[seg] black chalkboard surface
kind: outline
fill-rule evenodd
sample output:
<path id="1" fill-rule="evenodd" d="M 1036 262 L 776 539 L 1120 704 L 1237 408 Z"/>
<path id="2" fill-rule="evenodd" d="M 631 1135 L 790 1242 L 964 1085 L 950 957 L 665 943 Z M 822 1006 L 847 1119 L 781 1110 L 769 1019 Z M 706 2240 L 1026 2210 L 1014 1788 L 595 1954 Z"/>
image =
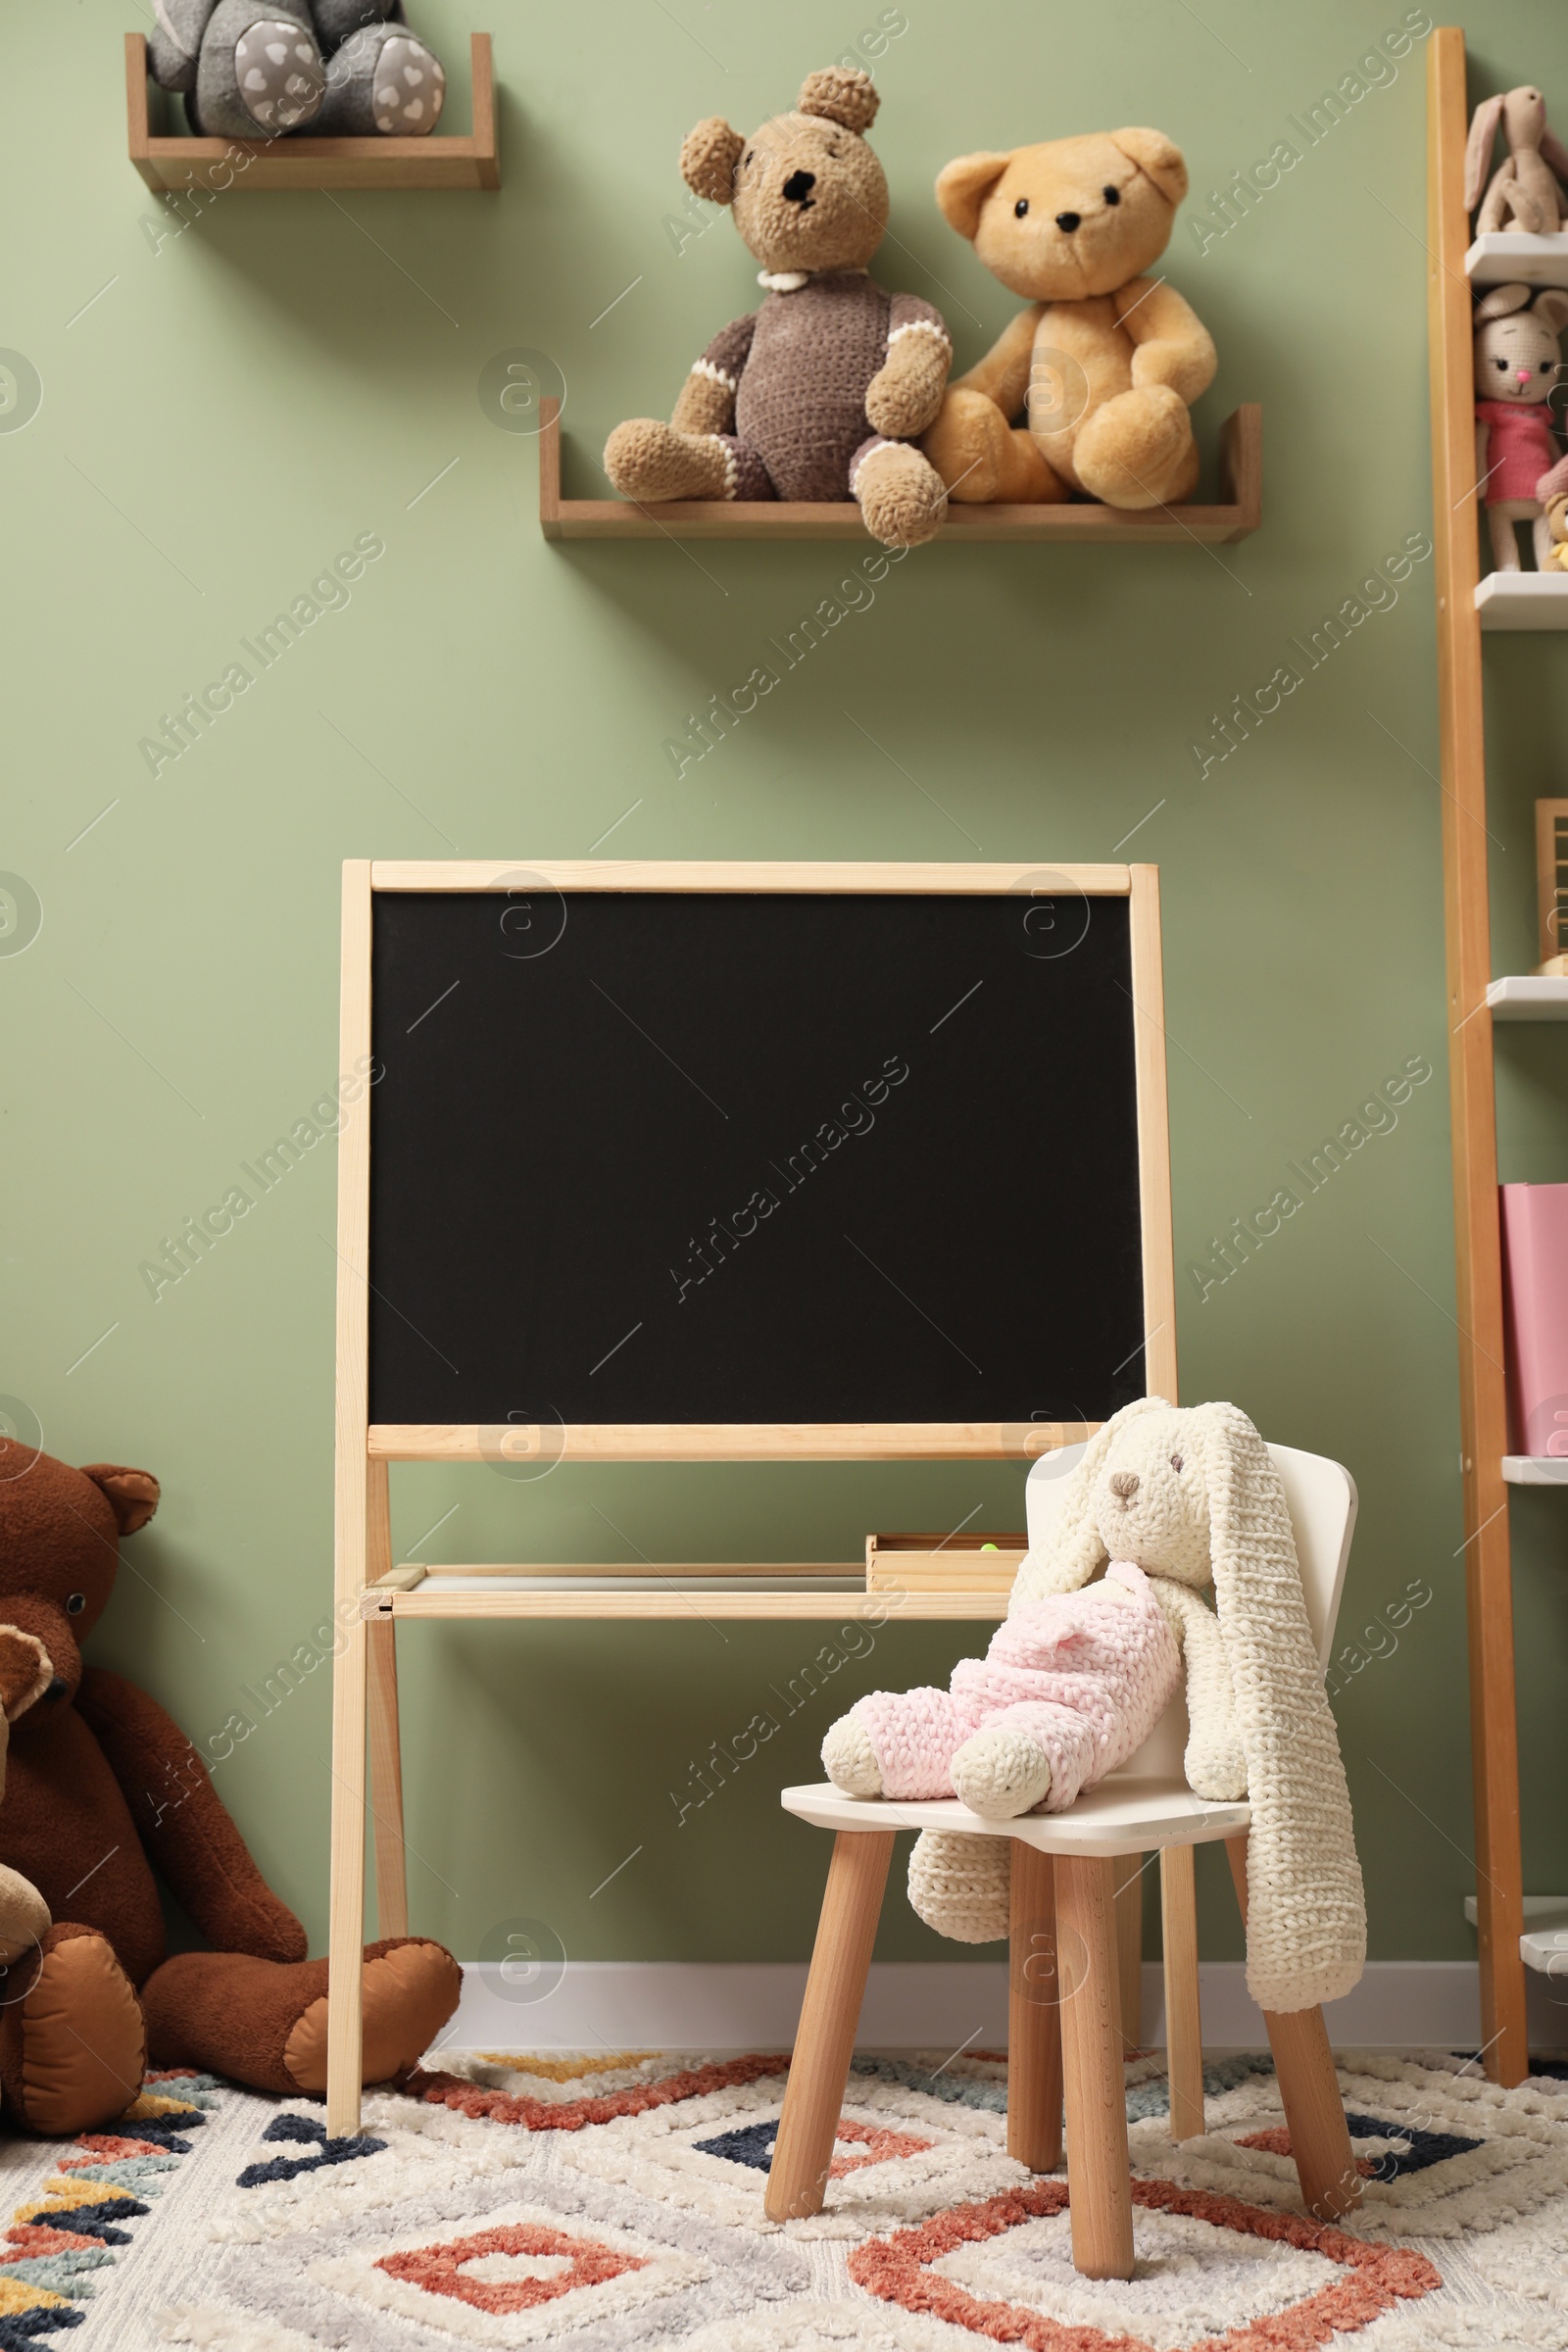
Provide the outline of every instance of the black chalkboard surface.
<path id="1" fill-rule="evenodd" d="M 369 1419 L 372 1424 L 545 1424 L 1096 1422 L 1144 1391 L 1144 1298 L 1130 914 L 1125 892 L 1102 897 L 756 890 L 376 891 L 372 920 L 372 1042 L 382 1074 L 370 1097 Z"/>

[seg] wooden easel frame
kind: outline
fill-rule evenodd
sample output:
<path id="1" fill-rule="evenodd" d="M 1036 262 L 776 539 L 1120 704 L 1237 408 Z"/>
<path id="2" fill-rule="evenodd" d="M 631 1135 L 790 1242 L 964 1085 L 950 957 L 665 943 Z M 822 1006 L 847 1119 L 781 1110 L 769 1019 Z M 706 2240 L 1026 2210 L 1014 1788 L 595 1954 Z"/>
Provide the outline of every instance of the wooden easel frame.
<path id="1" fill-rule="evenodd" d="M 335 1516 L 335 1603 L 347 1640 L 334 1668 L 327 2135 L 345 2136 L 359 2130 L 362 2040 L 360 1951 L 364 1936 L 368 1732 L 373 1779 L 378 1928 L 386 1936 L 408 1932 L 394 1629 L 405 1617 L 673 1617 L 689 1615 L 693 1595 L 684 1590 L 488 1591 L 449 1593 L 422 1591 L 426 1570 L 393 1566 L 387 1466 L 393 1460 L 485 1459 L 477 1426 L 372 1426 L 368 1419 L 369 1098 L 347 1110 L 339 1135 Z M 506 893 L 523 872 L 564 893 L 609 891 L 1024 895 L 1044 877 L 1089 896 L 1129 899 L 1147 1387 L 1176 1399 L 1175 1309 L 1158 879 L 1154 865 L 534 862 L 349 862 L 343 868 L 340 1068 L 350 1069 L 370 1054 L 372 911 L 376 895 L 415 892 Z M 1089 1436 L 1097 1425 L 936 1424 L 571 1425 L 564 1432 L 564 1459 L 622 1461 L 1024 1459 Z M 764 1618 L 838 1617 L 857 1602 L 841 1591 L 771 1592 L 761 1583 L 756 1592 L 697 1591 L 707 1616 Z M 956 1575 L 954 1592 L 917 1591 L 897 1604 L 902 1617 L 1001 1619 L 1006 1596 L 963 1587 Z M 536 1565 L 489 1570 L 499 1578 L 553 1575 L 644 1578 L 644 1568 L 578 1566 L 564 1570 Z M 846 1563 L 731 1565 L 730 1574 L 844 1577 Z M 679 1571 L 693 1580 L 713 1575 L 711 1566 Z"/>

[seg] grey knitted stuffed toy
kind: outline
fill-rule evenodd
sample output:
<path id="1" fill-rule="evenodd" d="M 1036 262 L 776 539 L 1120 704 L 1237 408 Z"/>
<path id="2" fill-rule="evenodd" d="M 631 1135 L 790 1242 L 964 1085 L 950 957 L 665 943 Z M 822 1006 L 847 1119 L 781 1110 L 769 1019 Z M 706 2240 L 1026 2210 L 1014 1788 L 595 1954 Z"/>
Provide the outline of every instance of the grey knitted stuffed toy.
<path id="1" fill-rule="evenodd" d="M 318 135 L 392 134 L 420 135 L 434 128 L 444 103 L 445 77 L 440 62 L 406 27 L 401 0 L 154 0 L 157 23 L 149 40 L 149 68 L 160 86 L 184 93 L 188 118 L 197 133 L 256 140 L 301 130 Z"/>

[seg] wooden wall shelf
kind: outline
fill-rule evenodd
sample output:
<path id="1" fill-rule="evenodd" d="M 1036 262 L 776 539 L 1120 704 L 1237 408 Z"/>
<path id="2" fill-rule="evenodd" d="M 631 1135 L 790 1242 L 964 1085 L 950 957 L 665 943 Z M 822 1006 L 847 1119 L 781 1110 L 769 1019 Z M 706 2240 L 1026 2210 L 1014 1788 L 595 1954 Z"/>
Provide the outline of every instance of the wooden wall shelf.
<path id="1" fill-rule="evenodd" d="M 1484 630 L 1533 631 L 1568 629 L 1568 572 L 1495 571 L 1484 575 L 1477 583 L 1473 598 Z"/>
<path id="2" fill-rule="evenodd" d="M 1145 545 L 1223 544 L 1243 539 L 1258 527 L 1262 517 L 1261 407 L 1250 403 L 1240 408 L 1221 426 L 1219 464 L 1222 502 L 1130 513 L 1096 504 L 951 506 L 937 543 L 1025 543 Z M 541 403 L 540 459 L 540 528 L 546 539 L 844 541 L 869 541 L 857 504 L 683 501 L 642 506 L 616 498 L 563 499 L 559 403 L 548 398 Z"/>
<path id="3" fill-rule="evenodd" d="M 1503 1457 L 1502 1474 L 1505 1484 L 1525 1486 L 1568 1486 L 1568 1458 L 1508 1455 Z"/>
<path id="4" fill-rule="evenodd" d="M 156 192 L 187 196 L 196 188 L 215 194 L 228 191 L 496 190 L 500 183 L 490 35 L 471 34 L 472 132 L 466 136 L 392 137 L 375 134 L 348 137 L 288 137 L 251 142 L 209 137 L 153 135 L 150 124 L 146 41 L 140 33 L 125 35 L 129 158 L 148 186 Z"/>
<path id="5" fill-rule="evenodd" d="M 1511 281 L 1537 285 L 1568 286 L 1568 230 L 1540 235 L 1517 231 L 1489 232 L 1476 237 L 1465 254 L 1465 270 L 1473 287 L 1480 288 Z"/>
<path id="6" fill-rule="evenodd" d="M 1506 975 L 1493 980 L 1487 989 L 1487 1001 L 1494 1021 L 1514 1021 L 1568 1020 L 1568 978 L 1543 974 Z"/>

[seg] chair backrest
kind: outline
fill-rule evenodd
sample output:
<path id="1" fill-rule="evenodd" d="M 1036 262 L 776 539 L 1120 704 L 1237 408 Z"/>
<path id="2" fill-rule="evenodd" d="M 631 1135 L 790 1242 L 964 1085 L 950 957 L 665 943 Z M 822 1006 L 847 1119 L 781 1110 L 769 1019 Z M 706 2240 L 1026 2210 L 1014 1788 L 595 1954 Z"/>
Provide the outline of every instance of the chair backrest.
<path id="1" fill-rule="evenodd" d="M 1271 1444 L 1267 1449 L 1281 1477 L 1297 1547 L 1307 1615 L 1321 1660 L 1326 1667 L 1332 1646 L 1357 1510 L 1355 1484 L 1345 1467 L 1325 1457 Z M 1087 1449 L 1081 1445 L 1059 1449 L 1037 1460 L 1026 1480 L 1026 1524 L 1031 1550 L 1048 1540 L 1064 1496 L 1068 1474 Z M 1178 1693 L 1152 1737 L 1119 1771 L 1131 1777 L 1181 1774 L 1188 1730 L 1185 1699 Z"/>

